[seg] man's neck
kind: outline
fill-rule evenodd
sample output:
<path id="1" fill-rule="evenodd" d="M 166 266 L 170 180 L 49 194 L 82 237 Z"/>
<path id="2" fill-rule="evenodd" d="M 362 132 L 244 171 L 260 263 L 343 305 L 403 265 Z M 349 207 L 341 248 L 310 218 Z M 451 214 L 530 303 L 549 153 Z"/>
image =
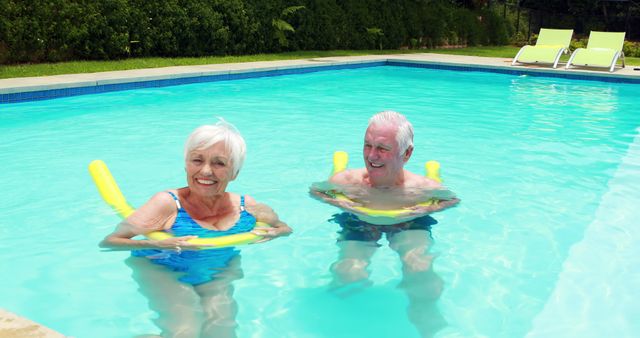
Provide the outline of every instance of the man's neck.
<path id="1" fill-rule="evenodd" d="M 405 182 L 404 171 L 403 169 L 400 173 L 391 178 L 381 178 L 377 179 L 373 178 L 367 174 L 365 178 L 365 182 L 372 187 L 377 188 L 386 188 L 403 187 Z"/>

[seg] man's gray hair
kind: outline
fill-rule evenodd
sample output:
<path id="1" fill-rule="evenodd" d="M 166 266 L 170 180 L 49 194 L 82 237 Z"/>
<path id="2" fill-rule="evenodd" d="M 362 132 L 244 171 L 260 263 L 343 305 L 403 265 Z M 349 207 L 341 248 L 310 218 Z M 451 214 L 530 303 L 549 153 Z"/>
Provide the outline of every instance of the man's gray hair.
<path id="1" fill-rule="evenodd" d="M 371 117 L 369 121 L 369 126 L 376 125 L 391 124 L 397 126 L 396 140 L 399 146 L 400 154 L 404 154 L 406 150 L 413 146 L 413 128 L 410 122 L 406 118 L 405 116 L 397 112 L 388 110 L 380 112 Z"/>
<path id="2" fill-rule="evenodd" d="M 246 145 L 243 138 L 235 127 L 220 117 L 218 122 L 212 125 L 203 125 L 195 129 L 188 137 L 184 149 L 184 156 L 186 160 L 190 152 L 208 148 L 219 142 L 223 142 L 226 149 L 229 153 L 234 177 L 238 174 L 244 162 L 246 150 Z"/>

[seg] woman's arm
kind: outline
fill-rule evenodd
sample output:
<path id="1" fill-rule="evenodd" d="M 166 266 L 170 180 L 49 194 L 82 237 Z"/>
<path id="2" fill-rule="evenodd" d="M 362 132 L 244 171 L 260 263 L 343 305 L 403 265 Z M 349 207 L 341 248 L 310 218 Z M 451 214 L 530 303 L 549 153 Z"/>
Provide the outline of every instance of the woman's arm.
<path id="1" fill-rule="evenodd" d="M 262 227 L 255 228 L 252 232 L 266 238 L 258 242 L 269 240 L 278 237 L 287 236 L 292 233 L 292 229 L 285 223 L 281 221 L 276 213 L 268 206 L 264 204 L 258 203 L 252 198 L 248 196 L 245 197 L 246 210 L 255 217 L 257 221 L 269 224 L 271 227 L 262 228 Z"/>
<path id="2" fill-rule="evenodd" d="M 188 240 L 197 236 L 188 236 L 169 238 L 161 241 L 147 239 L 141 240 L 131 239 L 138 235 L 143 235 L 153 231 L 159 231 L 164 229 L 169 226 L 174 219 L 176 214 L 176 210 L 175 203 L 169 194 L 162 192 L 155 195 L 146 203 L 132 214 L 125 220 L 118 224 L 115 230 L 104 238 L 98 245 L 102 248 L 106 248 L 114 250 L 127 250 L 148 248 L 165 249 L 171 248 L 180 249 L 194 247 L 194 245 L 187 243 Z"/>

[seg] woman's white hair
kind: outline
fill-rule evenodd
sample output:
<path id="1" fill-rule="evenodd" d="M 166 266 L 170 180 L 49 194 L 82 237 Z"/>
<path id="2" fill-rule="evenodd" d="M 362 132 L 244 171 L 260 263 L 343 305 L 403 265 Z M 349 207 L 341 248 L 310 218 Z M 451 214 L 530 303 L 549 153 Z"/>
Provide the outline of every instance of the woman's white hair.
<path id="1" fill-rule="evenodd" d="M 410 122 L 406 118 L 405 116 L 397 112 L 388 110 L 380 112 L 372 116 L 369 121 L 369 126 L 376 125 L 391 124 L 397 126 L 396 140 L 399 146 L 400 154 L 403 155 L 407 149 L 413 146 L 413 128 Z"/>
<path id="2" fill-rule="evenodd" d="M 217 143 L 224 142 L 226 149 L 229 153 L 234 177 L 238 174 L 244 162 L 246 150 L 246 145 L 243 138 L 235 127 L 220 117 L 219 121 L 212 125 L 203 125 L 195 129 L 188 137 L 184 149 L 184 153 L 185 161 L 191 151 L 205 149 L 212 146 Z"/>

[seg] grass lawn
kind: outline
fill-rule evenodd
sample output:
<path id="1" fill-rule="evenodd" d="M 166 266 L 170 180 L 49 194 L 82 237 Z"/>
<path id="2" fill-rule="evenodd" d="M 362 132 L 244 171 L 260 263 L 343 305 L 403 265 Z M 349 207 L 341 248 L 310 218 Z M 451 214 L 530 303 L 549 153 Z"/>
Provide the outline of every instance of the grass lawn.
<path id="1" fill-rule="evenodd" d="M 471 47 L 455 49 L 392 50 L 364 50 L 360 51 L 350 50 L 322 51 L 307 51 L 270 54 L 264 54 L 240 56 L 221 56 L 199 57 L 169 58 L 138 58 L 110 61 L 82 61 L 38 64 L 0 65 L 0 79 L 22 77 L 96 72 L 177 66 L 210 64 L 233 63 L 259 61 L 265 61 L 312 58 L 317 57 L 374 55 L 388 54 L 432 53 L 494 57 L 513 58 L 520 48 L 513 46 L 492 46 L 490 47 Z M 627 65 L 640 65 L 640 58 L 634 58 L 628 57 L 626 61 Z M 568 56 L 563 56 L 562 61 L 568 60 Z"/>

